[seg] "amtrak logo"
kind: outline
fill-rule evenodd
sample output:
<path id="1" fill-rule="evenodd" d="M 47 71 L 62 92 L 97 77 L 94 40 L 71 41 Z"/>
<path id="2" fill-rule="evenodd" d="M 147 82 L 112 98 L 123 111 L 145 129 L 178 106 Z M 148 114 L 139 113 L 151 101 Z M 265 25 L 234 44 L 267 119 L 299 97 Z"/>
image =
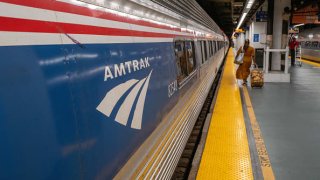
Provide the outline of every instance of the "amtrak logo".
<path id="1" fill-rule="evenodd" d="M 152 72 L 152 69 L 148 76 L 140 80 L 134 79 L 129 80 L 115 87 L 109 91 L 101 102 L 96 109 L 100 112 L 109 117 L 114 109 L 115 106 L 122 96 L 132 87 L 133 87 L 118 110 L 117 115 L 116 113 L 115 121 L 125 126 L 127 125 L 129 118 L 131 110 L 134 108 L 134 112 L 133 118 L 131 124 L 131 128 L 137 129 L 141 129 L 142 120 L 145 101 L 146 96 L 149 83 Z M 137 97 L 138 99 L 135 108 L 134 103 Z"/>

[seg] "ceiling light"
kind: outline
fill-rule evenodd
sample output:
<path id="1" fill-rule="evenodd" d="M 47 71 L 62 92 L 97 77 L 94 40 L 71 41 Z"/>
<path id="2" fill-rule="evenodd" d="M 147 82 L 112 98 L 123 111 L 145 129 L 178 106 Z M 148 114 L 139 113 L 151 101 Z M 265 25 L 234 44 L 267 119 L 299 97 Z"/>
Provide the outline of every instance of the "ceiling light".
<path id="1" fill-rule="evenodd" d="M 250 9 L 252 6 L 254 4 L 249 2 L 246 7 L 248 9 Z"/>
<path id="2" fill-rule="evenodd" d="M 248 13 L 243 13 L 240 20 L 238 25 L 236 29 L 239 29 L 245 18 L 247 14 Z"/>
<path id="3" fill-rule="evenodd" d="M 305 25 L 303 22 L 302 24 L 298 24 L 293 26 L 294 28 L 297 27 Z"/>
<path id="4" fill-rule="evenodd" d="M 250 10 L 253 5 L 255 1 L 256 0 L 247 0 L 246 7 L 243 11 L 243 13 L 238 24 L 238 25 L 236 29 L 239 29 L 241 26 L 246 16 Z"/>

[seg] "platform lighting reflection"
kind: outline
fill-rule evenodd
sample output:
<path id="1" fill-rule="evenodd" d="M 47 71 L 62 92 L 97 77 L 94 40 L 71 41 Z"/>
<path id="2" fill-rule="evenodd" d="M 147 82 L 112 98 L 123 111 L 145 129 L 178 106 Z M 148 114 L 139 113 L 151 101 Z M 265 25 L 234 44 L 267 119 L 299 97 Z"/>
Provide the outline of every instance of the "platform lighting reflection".
<path id="1" fill-rule="evenodd" d="M 111 9 L 104 7 L 104 0 L 94 0 L 95 4 L 91 4 L 90 2 L 85 2 L 78 0 L 71 0 L 70 2 L 77 5 L 87 7 L 94 10 L 98 9 L 106 12 L 109 13 L 115 14 L 119 16 L 125 17 L 136 20 L 142 20 L 146 21 L 160 25 L 163 25 L 172 28 L 177 28 L 178 26 L 171 22 L 167 23 L 161 21 L 165 21 L 165 19 L 154 16 L 156 15 L 151 15 L 151 18 L 149 14 L 148 13 L 149 18 L 142 17 L 138 17 L 144 15 L 144 12 L 135 10 L 137 11 L 133 12 L 138 15 L 136 15 L 125 13 L 120 11 L 120 7 L 121 7 L 118 3 L 114 2 L 110 2 L 110 7 Z M 124 11 L 126 11 L 127 12 L 131 10 L 130 7 L 126 6 L 128 7 L 124 7 Z M 94 5 L 96 4 L 102 5 L 100 6 Z"/>
<path id="2" fill-rule="evenodd" d="M 125 6 L 124 9 L 126 12 L 130 12 L 131 8 L 127 6 Z"/>
<path id="3" fill-rule="evenodd" d="M 96 3 L 102 5 L 104 5 L 104 1 L 106 0 L 96 0 Z"/>
<path id="4" fill-rule="evenodd" d="M 89 3 L 88 8 L 95 10 L 101 8 L 101 7 L 94 5 L 90 4 Z"/>

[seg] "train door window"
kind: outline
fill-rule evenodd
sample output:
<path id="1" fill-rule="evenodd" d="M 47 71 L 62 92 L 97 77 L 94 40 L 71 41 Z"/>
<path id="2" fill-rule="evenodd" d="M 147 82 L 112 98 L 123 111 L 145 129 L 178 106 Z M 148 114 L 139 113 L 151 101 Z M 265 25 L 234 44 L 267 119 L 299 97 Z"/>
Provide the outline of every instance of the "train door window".
<path id="1" fill-rule="evenodd" d="M 208 41 L 209 53 L 209 57 L 211 57 L 211 48 L 212 46 L 210 41 Z"/>
<path id="2" fill-rule="evenodd" d="M 211 56 L 213 56 L 213 46 L 212 41 L 208 41 L 210 42 L 210 46 Z"/>
<path id="3" fill-rule="evenodd" d="M 214 41 L 215 45 L 215 53 L 216 51 L 217 53 L 218 49 L 217 41 Z"/>
<path id="4" fill-rule="evenodd" d="M 212 47 L 211 46 L 212 53 L 212 57 L 214 54 L 214 45 L 213 41 L 211 41 Z"/>
<path id="5" fill-rule="evenodd" d="M 205 61 L 205 57 L 204 48 L 204 41 L 200 41 L 201 53 L 201 55 L 202 63 L 206 62 Z"/>
<path id="6" fill-rule="evenodd" d="M 213 55 L 214 55 L 216 51 L 215 50 L 215 42 L 214 41 L 210 41 L 212 42 L 212 47 Z"/>
<path id="7" fill-rule="evenodd" d="M 212 45 L 213 55 L 214 55 L 216 51 L 215 50 L 215 41 L 212 41 Z"/>
<path id="8" fill-rule="evenodd" d="M 202 41 L 204 42 L 204 46 L 205 58 L 205 62 L 208 58 L 208 53 L 207 50 L 208 52 L 207 47 L 207 42 L 206 41 Z"/>
<path id="9" fill-rule="evenodd" d="M 188 74 L 189 74 L 195 70 L 196 63 L 195 59 L 194 46 L 194 42 L 192 41 L 187 41 L 185 42 L 185 46 L 187 61 L 187 66 Z"/>
<path id="10" fill-rule="evenodd" d="M 211 54 L 210 47 L 211 49 L 210 41 L 207 41 L 208 45 L 208 59 L 211 55 Z"/>

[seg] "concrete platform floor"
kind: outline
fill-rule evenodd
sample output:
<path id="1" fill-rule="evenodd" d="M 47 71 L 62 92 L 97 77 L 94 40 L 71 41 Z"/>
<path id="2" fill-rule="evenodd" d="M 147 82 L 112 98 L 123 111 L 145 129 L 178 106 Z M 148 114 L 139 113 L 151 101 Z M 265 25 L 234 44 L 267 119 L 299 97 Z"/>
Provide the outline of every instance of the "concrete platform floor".
<path id="1" fill-rule="evenodd" d="M 268 151 L 272 166 L 276 179 L 287 180 L 298 180 L 305 179 L 312 180 L 320 179 L 320 68 L 315 66 L 303 63 L 303 67 L 294 67 L 290 70 L 292 74 L 291 79 L 291 83 L 266 83 L 264 88 L 260 89 L 254 89 L 248 88 L 251 99 L 258 123 L 259 123 L 266 146 Z"/>

